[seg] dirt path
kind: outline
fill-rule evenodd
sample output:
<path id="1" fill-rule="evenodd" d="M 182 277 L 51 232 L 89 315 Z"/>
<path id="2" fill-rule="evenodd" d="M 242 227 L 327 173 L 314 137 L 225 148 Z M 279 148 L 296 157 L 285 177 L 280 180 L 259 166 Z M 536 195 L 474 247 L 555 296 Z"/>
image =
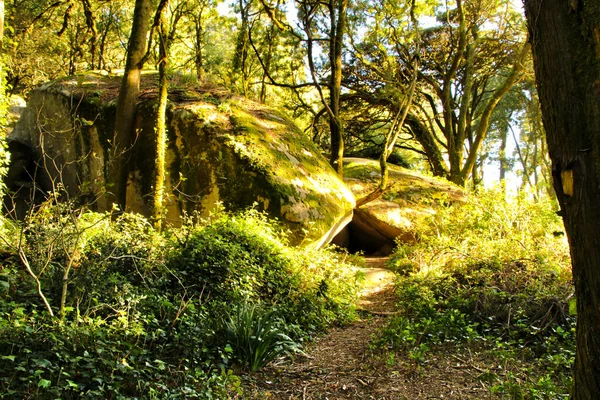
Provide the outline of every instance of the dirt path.
<path id="1" fill-rule="evenodd" d="M 298 356 L 294 361 L 268 367 L 260 373 L 248 377 L 245 383 L 246 398 L 255 399 L 409 399 L 488 399 L 487 390 L 477 381 L 477 371 L 471 371 L 467 361 L 458 354 L 454 347 L 451 354 L 432 355 L 429 359 L 429 365 L 417 370 L 411 363 L 375 355 L 369 348 L 372 336 L 395 312 L 393 285 L 393 274 L 381 267 L 385 264 L 386 258 L 372 258 L 367 260 L 364 285 L 359 306 L 361 318 L 348 326 L 333 329 L 306 349 L 306 356 Z M 469 355 L 461 355 L 468 360 Z"/>

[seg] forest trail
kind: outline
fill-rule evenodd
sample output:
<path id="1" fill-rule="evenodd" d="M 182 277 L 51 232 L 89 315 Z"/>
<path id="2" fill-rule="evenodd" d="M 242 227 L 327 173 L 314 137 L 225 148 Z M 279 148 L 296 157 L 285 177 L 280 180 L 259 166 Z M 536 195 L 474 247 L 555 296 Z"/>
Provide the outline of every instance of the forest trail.
<path id="1" fill-rule="evenodd" d="M 479 399 L 490 398 L 487 389 L 477 380 L 478 372 L 468 354 L 462 354 L 455 348 L 431 356 L 426 366 L 417 368 L 408 360 L 397 360 L 371 351 L 370 342 L 373 336 L 395 312 L 393 285 L 393 274 L 383 268 L 388 258 L 366 258 L 368 268 L 364 268 L 365 277 L 359 304 L 360 318 L 347 326 L 334 328 L 306 348 L 306 355 L 299 355 L 293 361 L 287 360 L 282 363 L 269 366 L 262 371 L 245 379 L 245 399 L 376 399 L 380 400 L 423 399 Z"/>

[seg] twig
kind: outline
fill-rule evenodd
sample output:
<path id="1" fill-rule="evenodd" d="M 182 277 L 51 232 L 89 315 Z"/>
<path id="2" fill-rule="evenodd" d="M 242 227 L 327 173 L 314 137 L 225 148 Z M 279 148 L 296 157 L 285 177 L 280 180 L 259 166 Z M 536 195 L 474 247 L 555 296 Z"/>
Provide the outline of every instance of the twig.
<path id="1" fill-rule="evenodd" d="M 455 355 L 452 355 L 452 357 L 471 368 L 475 369 L 476 370 L 481 373 L 487 373 L 490 371 L 484 370 L 466 361 Z M 452 367 L 455 368 L 457 367 Z"/>
<path id="2" fill-rule="evenodd" d="M 37 285 L 37 291 L 39 296 L 44 303 L 47 309 L 50 316 L 54 317 L 54 314 L 46 298 L 41 289 L 41 283 L 39 279 L 36 275 L 32 270 L 30 265 L 24 252 L 22 246 L 19 246 L 18 249 L 19 258 L 29 274 L 35 281 Z"/>
<path id="3" fill-rule="evenodd" d="M 183 295 L 181 299 L 179 308 L 171 324 L 172 329 L 175 325 L 177 321 L 180 316 L 184 311 L 192 300 L 194 296 L 193 295 L 186 301 L 184 301 L 185 295 L 185 294 Z"/>

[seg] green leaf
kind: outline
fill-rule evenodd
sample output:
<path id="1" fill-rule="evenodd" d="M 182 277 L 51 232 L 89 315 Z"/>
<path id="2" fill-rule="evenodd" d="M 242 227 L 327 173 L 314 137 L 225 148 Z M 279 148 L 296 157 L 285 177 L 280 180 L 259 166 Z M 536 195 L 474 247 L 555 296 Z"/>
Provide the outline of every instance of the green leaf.
<path id="1" fill-rule="evenodd" d="M 162 361 L 157 359 L 153 361 L 159 366 L 157 368 L 160 370 L 165 370 L 166 368 L 165 363 Z"/>
<path id="2" fill-rule="evenodd" d="M 68 386 L 74 388 L 74 389 L 78 389 L 79 387 L 80 386 L 76 383 L 68 379 L 67 380 Z"/>
<path id="3" fill-rule="evenodd" d="M 25 309 L 22 307 L 18 307 L 14 309 L 13 310 L 13 314 L 17 315 L 15 316 L 20 316 L 24 315 L 24 313 Z"/>
<path id="4" fill-rule="evenodd" d="M 7 359 L 14 362 L 15 358 L 15 356 L 13 355 L 10 355 L 6 356 L 2 356 L 2 359 Z"/>
<path id="5" fill-rule="evenodd" d="M 568 306 L 569 304 L 569 314 L 572 316 L 576 316 L 577 314 L 577 309 L 576 300 L 577 299 L 573 298 L 569 301 Z"/>
<path id="6" fill-rule="evenodd" d="M 8 282 L 4 281 L 0 281 L 0 286 L 4 287 L 5 289 L 9 289 L 10 285 Z"/>
<path id="7" fill-rule="evenodd" d="M 51 381 L 46 379 L 41 379 L 38 383 L 38 387 L 44 388 L 48 388 L 51 384 Z"/>
<path id="8" fill-rule="evenodd" d="M 46 368 L 50 367 L 52 365 L 50 361 L 46 359 L 33 359 L 34 363 L 38 366 Z"/>

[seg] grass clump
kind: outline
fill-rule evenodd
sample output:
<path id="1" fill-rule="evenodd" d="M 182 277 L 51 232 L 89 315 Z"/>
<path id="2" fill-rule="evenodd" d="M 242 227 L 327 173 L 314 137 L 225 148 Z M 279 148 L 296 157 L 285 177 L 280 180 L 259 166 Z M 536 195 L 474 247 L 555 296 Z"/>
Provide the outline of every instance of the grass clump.
<path id="1" fill-rule="evenodd" d="M 467 200 L 464 205 L 441 207 L 419 234 L 420 242 L 408 245 L 400 244 L 389 265 L 397 272 L 397 296 L 400 313 L 382 330 L 376 343 L 406 355 L 418 370 L 427 360 L 427 354 L 450 345 L 466 346 L 484 358 L 494 358 L 493 364 L 503 368 L 490 368 L 479 378 L 489 384 L 491 392 L 503 398 L 562 398 L 567 395 L 571 381 L 570 370 L 575 350 L 574 337 L 575 315 L 568 246 L 560 219 L 553 211 L 550 201 L 532 202 L 523 196 L 507 201 L 498 192 L 489 192 Z"/>
<path id="2" fill-rule="evenodd" d="M 333 324 L 340 324 L 354 317 L 355 271 L 342 254 L 288 247 L 285 235 L 275 223 L 256 211 L 233 215 L 222 213 L 209 220 L 158 234 L 143 217 L 125 214 L 113 222 L 108 215 L 85 212 L 49 202 L 18 224 L 2 218 L 0 229 L 2 263 L 0 269 L 0 397 L 48 399 L 91 398 L 234 398 L 241 395 L 239 368 L 256 369 L 299 346 L 306 339 Z M 271 344 L 247 352 L 234 333 L 236 329 L 255 342 L 268 339 Z M 25 262 L 30 266 L 31 274 L 25 268 Z M 257 361 L 247 362 L 253 356 Z"/>
<path id="3" fill-rule="evenodd" d="M 237 357 L 251 372 L 255 372 L 283 354 L 291 355 L 300 351 L 300 344 L 282 332 L 279 326 L 283 323 L 277 316 L 277 309 L 266 313 L 255 306 L 246 301 L 236 306 L 234 311 L 225 322 L 225 327 L 228 343 L 231 343 L 233 353 L 237 355 Z"/>

